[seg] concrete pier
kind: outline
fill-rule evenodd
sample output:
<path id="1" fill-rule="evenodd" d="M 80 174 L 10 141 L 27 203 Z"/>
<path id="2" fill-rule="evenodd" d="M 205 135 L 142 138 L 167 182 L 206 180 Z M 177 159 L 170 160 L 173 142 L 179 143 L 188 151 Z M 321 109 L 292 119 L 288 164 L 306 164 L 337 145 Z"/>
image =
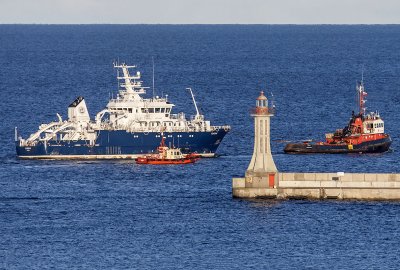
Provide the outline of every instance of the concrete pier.
<path id="1" fill-rule="evenodd" d="M 400 174 L 348 173 L 283 173 L 281 172 L 276 175 L 276 181 L 274 187 L 271 187 L 262 183 L 248 183 L 245 178 L 233 178 L 232 185 L 232 193 L 234 197 L 247 198 L 301 199 L 336 199 L 343 200 L 347 199 L 362 200 L 400 200 Z"/>
<path id="2" fill-rule="evenodd" d="M 257 100 L 256 107 L 254 111 L 255 122 L 254 151 L 251 161 L 244 178 L 232 178 L 232 197 L 245 198 L 295 199 L 336 199 L 343 200 L 347 199 L 362 200 L 400 200 L 400 174 L 358 173 L 346 173 L 342 172 L 330 173 L 304 173 L 300 172 L 294 173 L 282 172 L 278 172 L 274 163 L 270 149 L 270 117 L 273 116 L 272 112 L 268 107 L 268 102 L 262 92 L 260 96 Z"/>

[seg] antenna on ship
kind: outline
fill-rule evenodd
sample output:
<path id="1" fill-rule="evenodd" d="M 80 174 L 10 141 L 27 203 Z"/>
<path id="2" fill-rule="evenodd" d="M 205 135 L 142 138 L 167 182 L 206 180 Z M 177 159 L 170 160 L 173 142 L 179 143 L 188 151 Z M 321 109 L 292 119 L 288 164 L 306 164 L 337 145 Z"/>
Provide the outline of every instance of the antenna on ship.
<path id="1" fill-rule="evenodd" d="M 366 111 L 365 102 L 366 102 L 365 98 L 367 95 L 367 93 L 364 88 L 363 77 L 364 69 L 364 65 L 362 65 L 362 79 L 360 83 L 357 83 L 357 91 L 358 95 L 359 111 L 360 115 L 364 114 L 364 116 Z"/>
<path id="2" fill-rule="evenodd" d="M 154 72 L 154 57 L 152 57 L 152 80 L 153 96 L 153 100 L 155 96 L 155 87 Z"/>
<path id="3" fill-rule="evenodd" d="M 363 85 L 363 81 L 364 67 L 364 63 L 362 66 L 362 78 L 361 82 Z"/>
<path id="4" fill-rule="evenodd" d="M 116 78 L 117 84 L 117 92 L 119 89 L 119 84 L 120 86 L 119 82 L 119 78 L 118 80 L 119 76 L 119 68 L 115 68 L 117 69 L 117 80 Z"/>

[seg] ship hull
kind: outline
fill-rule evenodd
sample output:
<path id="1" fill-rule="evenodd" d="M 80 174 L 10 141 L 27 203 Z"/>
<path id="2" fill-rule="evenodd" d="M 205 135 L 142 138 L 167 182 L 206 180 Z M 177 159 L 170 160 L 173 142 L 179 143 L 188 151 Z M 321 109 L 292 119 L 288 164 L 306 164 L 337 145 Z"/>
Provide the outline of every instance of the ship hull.
<path id="1" fill-rule="evenodd" d="M 301 153 L 321 153 L 334 154 L 357 153 L 380 153 L 388 151 L 392 142 L 391 138 L 388 137 L 383 139 L 366 142 L 354 145 L 340 144 L 319 144 L 303 143 L 287 144 L 284 150 L 285 153 L 294 153 L 292 154 Z"/>
<path id="2" fill-rule="evenodd" d="M 137 132 L 133 133 L 120 130 L 109 131 L 109 130 L 98 131 L 96 142 L 91 144 L 88 140 L 66 141 L 62 141 L 50 140 L 46 143 L 39 141 L 35 146 L 19 146 L 18 140 L 16 143 L 16 150 L 18 158 L 31 159 L 131 159 L 148 154 L 153 153 L 160 143 L 162 135 L 158 132 Z M 165 142 L 166 146 L 174 146 L 180 148 L 183 153 L 195 152 L 204 157 L 213 157 L 222 140 L 228 131 L 221 129 L 215 132 L 164 132 Z"/>
<path id="3" fill-rule="evenodd" d="M 191 164 L 196 162 L 196 159 L 187 158 L 183 159 L 172 160 L 162 159 L 151 159 L 143 158 L 140 158 L 136 159 L 136 164 L 151 165 L 176 165 Z"/>

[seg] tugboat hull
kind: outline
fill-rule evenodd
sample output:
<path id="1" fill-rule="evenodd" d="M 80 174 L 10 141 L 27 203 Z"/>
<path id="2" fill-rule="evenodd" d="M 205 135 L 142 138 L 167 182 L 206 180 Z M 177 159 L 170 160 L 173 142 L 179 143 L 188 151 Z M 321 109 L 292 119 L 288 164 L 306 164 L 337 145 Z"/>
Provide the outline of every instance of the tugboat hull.
<path id="1" fill-rule="evenodd" d="M 374 141 L 365 142 L 358 144 L 354 145 L 346 144 L 327 144 L 325 143 L 321 144 L 301 143 L 287 144 L 284 150 L 285 153 L 294 153 L 292 154 L 301 153 L 324 153 L 328 154 L 353 153 L 380 153 L 388 151 L 392 142 L 390 135 L 386 138 Z"/>
<path id="2" fill-rule="evenodd" d="M 191 158 L 187 158 L 175 160 L 157 159 L 149 159 L 145 157 L 143 158 L 137 158 L 136 161 L 137 164 L 157 165 L 178 165 L 195 163 L 197 160 L 198 159 Z"/>

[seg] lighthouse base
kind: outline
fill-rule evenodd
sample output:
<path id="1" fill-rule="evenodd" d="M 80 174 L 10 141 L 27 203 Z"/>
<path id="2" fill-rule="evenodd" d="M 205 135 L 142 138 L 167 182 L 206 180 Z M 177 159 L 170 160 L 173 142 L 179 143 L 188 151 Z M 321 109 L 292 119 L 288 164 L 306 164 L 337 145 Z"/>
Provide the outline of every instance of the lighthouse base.
<path id="1" fill-rule="evenodd" d="M 276 187 L 276 181 L 275 183 L 277 172 L 262 172 L 246 171 L 245 181 L 246 187 L 253 188 L 263 187 L 274 188 Z"/>

